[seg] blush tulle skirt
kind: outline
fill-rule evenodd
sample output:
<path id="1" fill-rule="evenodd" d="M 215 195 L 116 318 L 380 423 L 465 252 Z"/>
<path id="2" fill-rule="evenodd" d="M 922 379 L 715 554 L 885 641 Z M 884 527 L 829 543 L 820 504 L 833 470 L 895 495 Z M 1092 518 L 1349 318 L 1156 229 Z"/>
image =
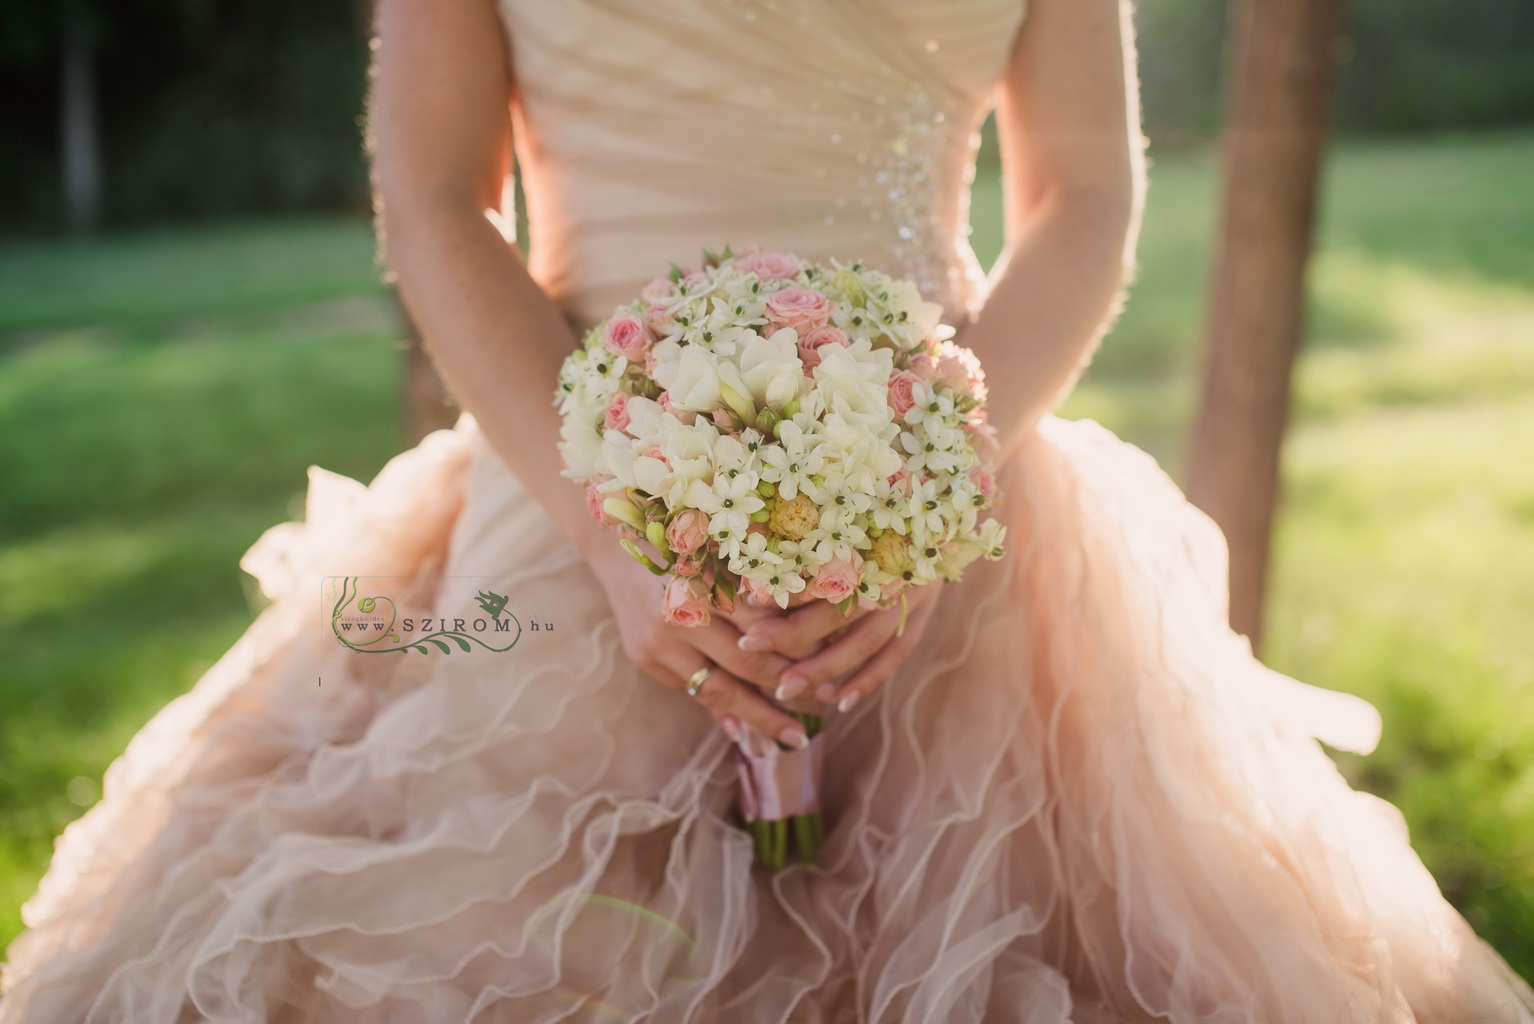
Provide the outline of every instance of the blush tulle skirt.
<path id="1" fill-rule="evenodd" d="M 103 799 L 64 831 L 4 970 L 3 1024 L 188 1024 L 192 1022 L 905 1022 L 1390 1022 L 1531 1021 L 1534 994 L 1441 897 L 1392 806 L 1349 787 L 1316 741 L 1367 752 L 1380 726 L 1369 704 L 1270 672 L 1226 625 L 1224 540 L 1146 455 L 1094 424 L 1050 418 L 1002 469 L 1011 553 L 948 586 L 919 651 L 875 696 L 828 722 L 826 845 L 819 863 L 770 874 L 754 866 L 751 838 L 734 826 L 734 751 L 699 706 L 641 674 L 625 657 L 604 593 L 559 529 L 464 419 L 394 459 L 370 486 L 312 469 L 305 522 L 273 527 L 243 560 L 272 602 L 196 687 L 158 712 L 106 772 Z M 487 593 L 504 595 L 525 630 L 513 649 L 353 656 L 337 644 L 321 581 L 344 575 L 396 580 L 400 614 L 451 618 Z"/>

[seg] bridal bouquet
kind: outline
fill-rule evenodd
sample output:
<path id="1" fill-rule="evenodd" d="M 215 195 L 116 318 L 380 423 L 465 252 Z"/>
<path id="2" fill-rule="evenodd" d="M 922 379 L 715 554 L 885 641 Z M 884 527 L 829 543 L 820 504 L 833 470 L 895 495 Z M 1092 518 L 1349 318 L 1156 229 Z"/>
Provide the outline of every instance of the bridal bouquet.
<path id="1" fill-rule="evenodd" d="M 1000 558 L 1004 529 L 987 514 L 996 498 L 994 431 L 985 423 L 985 379 L 975 355 L 953 343 L 939 305 L 924 300 L 915 284 L 854 263 L 815 264 L 787 253 L 705 253 L 701 270 L 674 267 L 587 334 L 562 367 L 557 386 L 565 475 L 585 484 L 590 514 L 618 532 L 628 552 L 663 579 L 665 616 L 678 625 L 704 625 L 713 609 L 730 611 L 741 594 L 786 608 L 790 601 L 827 600 L 848 612 L 858 600 L 883 607 L 902 601 L 905 588 L 958 578 L 975 558 Z M 783 761 L 803 755 L 808 778 L 821 753 L 814 739 L 809 751 L 787 751 L 755 734 L 742 737 L 742 809 L 752 822 L 763 861 L 783 863 L 790 819 L 800 858 L 811 859 L 818 841 L 816 808 L 782 806 L 818 802 L 811 784 L 805 800 L 783 799 Z M 807 733 L 819 732 L 818 717 L 803 715 Z"/>

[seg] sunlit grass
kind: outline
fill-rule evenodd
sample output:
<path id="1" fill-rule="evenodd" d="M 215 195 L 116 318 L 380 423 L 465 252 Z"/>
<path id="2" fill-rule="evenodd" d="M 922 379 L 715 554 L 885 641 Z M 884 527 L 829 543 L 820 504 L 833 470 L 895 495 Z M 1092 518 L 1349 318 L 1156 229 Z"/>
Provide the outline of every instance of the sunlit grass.
<path id="1" fill-rule="evenodd" d="M 295 514 L 310 462 L 367 480 L 401 444 L 394 313 L 376 280 L 368 225 L 354 221 L 309 221 L 124 237 L 95 244 L 41 243 L 0 247 L 0 650 L 0 943 L 21 928 L 15 912 L 46 865 L 52 837 L 96 797 L 102 770 L 155 710 L 192 683 L 250 621 L 249 586 L 237 559 L 266 527 Z M 1351 778 L 1403 807 L 1418 848 L 1449 895 L 1524 974 L 1534 974 L 1534 628 L 1534 298 L 1534 192 L 1523 183 L 1534 160 L 1534 135 L 1342 147 L 1330 169 L 1311 292 L 1312 340 L 1299 367 L 1265 658 L 1298 678 L 1362 694 L 1381 706 L 1387 728 L 1378 754 L 1342 761 Z M 1096 418 L 1179 469 L 1190 409 L 1215 200 L 1213 160 L 1197 155 L 1156 160 L 1133 298 L 1065 412 Z M 987 261 L 999 248 L 999 193 L 993 168 L 976 178 L 974 246 Z"/>

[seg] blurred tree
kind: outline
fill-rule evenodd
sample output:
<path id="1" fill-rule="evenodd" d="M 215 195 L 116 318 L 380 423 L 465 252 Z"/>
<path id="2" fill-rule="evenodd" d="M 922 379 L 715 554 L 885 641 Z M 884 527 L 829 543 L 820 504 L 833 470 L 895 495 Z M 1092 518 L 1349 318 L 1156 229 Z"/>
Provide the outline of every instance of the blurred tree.
<path id="1" fill-rule="evenodd" d="M 108 223 L 319 209 L 363 209 L 367 192 L 355 121 L 361 110 L 366 55 L 357 25 L 368 0 L 248 0 L 233 5 L 208 0 L 0 0 L 0 139 L 0 230 L 52 228 L 67 222 L 60 120 L 63 103 L 61 84 L 95 78 L 100 162 L 110 172 L 101 183 L 100 216 Z M 1346 131 L 1419 131 L 1534 123 L 1534 4 L 1526 0 L 1355 0 L 1346 20 L 1352 55 L 1339 82 L 1339 124 Z M 1217 127 L 1221 42 L 1229 0 L 1139 0 L 1137 15 L 1147 133 L 1160 147 L 1207 139 Z M 85 61 L 74 59 L 64 74 L 65 31 L 76 11 L 87 13 Z"/>
<path id="2" fill-rule="evenodd" d="M 61 74 L 60 133 L 62 152 L 64 198 L 70 226 L 78 233 L 90 233 L 96 229 L 99 221 L 102 179 L 95 71 L 95 54 L 100 16 L 83 0 L 71 0 L 54 8 L 60 24 Z"/>
<path id="3" fill-rule="evenodd" d="M 7 142 L 0 163 L 0 229 L 35 229 L 69 222 L 59 182 L 65 178 L 69 152 L 88 155 L 87 133 L 72 131 L 70 148 L 60 146 L 61 117 L 78 126 L 93 105 L 77 102 L 94 78 L 100 164 L 110 170 L 100 185 L 100 217 L 108 223 L 282 210 L 361 208 L 366 194 L 358 132 L 365 52 L 350 0 L 247 0 L 235 5 L 204 0 L 0 0 L 0 134 Z"/>
<path id="4" fill-rule="evenodd" d="M 1326 135 L 1343 0 L 1238 0 L 1229 43 L 1229 109 L 1225 128 L 1223 207 L 1208 306 L 1201 403 L 1194 426 L 1187 475 L 1187 494 L 1221 526 L 1230 546 L 1230 624 L 1258 647 L 1280 449 L 1288 415 L 1292 363 L 1303 333 L 1305 271 L 1310 249 L 1318 178 Z"/>

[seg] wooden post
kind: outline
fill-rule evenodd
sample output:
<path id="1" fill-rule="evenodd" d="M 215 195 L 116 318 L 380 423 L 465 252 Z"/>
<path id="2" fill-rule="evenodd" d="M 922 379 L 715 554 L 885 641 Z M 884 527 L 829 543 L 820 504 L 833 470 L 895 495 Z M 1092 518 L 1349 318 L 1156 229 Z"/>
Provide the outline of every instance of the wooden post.
<path id="1" fill-rule="evenodd" d="M 1224 139 L 1224 196 L 1207 310 L 1201 403 L 1193 429 L 1187 475 L 1187 495 L 1223 528 L 1231 551 L 1230 617 L 1233 628 L 1259 644 L 1270 537 L 1278 488 L 1279 452 L 1289 413 L 1291 368 L 1304 331 L 1305 270 L 1310 250 L 1319 172 L 1327 135 L 1335 49 L 1345 0 L 1235 0 L 1227 53 L 1228 103 Z"/>

